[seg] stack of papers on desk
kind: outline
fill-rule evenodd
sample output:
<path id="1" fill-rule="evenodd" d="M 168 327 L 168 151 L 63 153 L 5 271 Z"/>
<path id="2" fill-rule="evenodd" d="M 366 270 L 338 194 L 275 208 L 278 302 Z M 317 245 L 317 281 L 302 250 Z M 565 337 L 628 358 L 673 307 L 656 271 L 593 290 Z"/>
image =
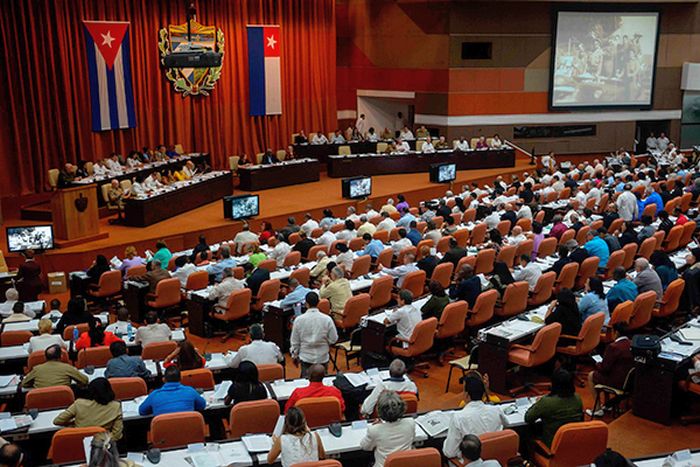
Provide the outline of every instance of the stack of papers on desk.
<path id="1" fill-rule="evenodd" d="M 0 375 L 0 387 L 6 387 L 16 381 L 17 375 Z"/>
<path id="2" fill-rule="evenodd" d="M 364 385 L 369 385 L 371 379 L 364 373 L 344 373 L 344 375 L 349 382 L 355 387 L 360 387 Z"/>
<path id="3" fill-rule="evenodd" d="M 689 341 L 700 341 L 700 328 L 691 326 L 681 329 L 679 332 L 684 340 Z"/>
<path id="4" fill-rule="evenodd" d="M 246 436 L 242 436 L 241 440 L 248 451 L 248 452 L 252 453 L 269 452 L 272 447 L 272 438 L 268 435 L 250 435 Z"/>
<path id="5" fill-rule="evenodd" d="M 434 411 L 418 416 L 415 420 L 416 422 L 429 436 L 434 437 L 448 430 L 452 415 L 452 412 Z"/>

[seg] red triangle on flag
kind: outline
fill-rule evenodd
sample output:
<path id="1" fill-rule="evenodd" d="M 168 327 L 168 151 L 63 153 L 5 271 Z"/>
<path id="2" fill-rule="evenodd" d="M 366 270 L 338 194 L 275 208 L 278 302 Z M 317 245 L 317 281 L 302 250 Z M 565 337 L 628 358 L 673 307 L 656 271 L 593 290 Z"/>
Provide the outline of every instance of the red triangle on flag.
<path id="1" fill-rule="evenodd" d="M 126 33 L 129 23 L 125 22 L 91 21 L 84 21 L 85 26 L 92 38 L 96 46 L 102 55 L 105 62 L 108 68 L 112 69 L 117 54 L 121 47 L 122 41 Z"/>

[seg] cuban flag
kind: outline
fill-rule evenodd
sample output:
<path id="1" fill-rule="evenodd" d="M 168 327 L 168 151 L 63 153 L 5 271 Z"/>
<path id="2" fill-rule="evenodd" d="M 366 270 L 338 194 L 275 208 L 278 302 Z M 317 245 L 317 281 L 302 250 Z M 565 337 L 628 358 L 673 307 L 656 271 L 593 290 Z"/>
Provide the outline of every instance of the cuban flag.
<path id="1" fill-rule="evenodd" d="M 270 26 L 247 26 L 248 41 L 249 78 L 250 96 L 250 116 L 278 115 L 282 113 L 281 78 L 280 55 L 280 34 L 278 25 Z"/>
<path id="2" fill-rule="evenodd" d="M 93 131 L 100 131 L 132 128 L 136 126 L 136 121 L 130 59 L 130 45 L 128 32 L 129 22 L 97 21 L 84 21 L 85 28 L 86 46 L 90 86 Z"/>

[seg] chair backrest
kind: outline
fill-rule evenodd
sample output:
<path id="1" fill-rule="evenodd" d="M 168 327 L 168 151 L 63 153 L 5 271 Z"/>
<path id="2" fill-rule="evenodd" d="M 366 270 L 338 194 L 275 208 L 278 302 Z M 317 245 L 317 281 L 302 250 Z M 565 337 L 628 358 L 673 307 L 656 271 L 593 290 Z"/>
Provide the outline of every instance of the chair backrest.
<path id="1" fill-rule="evenodd" d="M 348 245 L 350 250 L 355 251 L 359 251 L 363 249 L 364 247 L 364 241 L 361 237 L 358 237 L 351 239 Z"/>
<path id="2" fill-rule="evenodd" d="M 496 256 L 496 250 L 489 248 L 478 251 L 476 259 L 476 265 L 474 271 L 475 274 L 490 274 L 493 270 L 493 266 Z"/>
<path id="3" fill-rule="evenodd" d="M 400 264 L 404 264 L 404 259 L 406 255 L 412 255 L 415 257 L 417 253 L 417 250 L 415 246 L 410 246 L 405 248 L 404 248 L 400 251 L 398 256 L 397 257 L 397 263 Z"/>
<path id="4" fill-rule="evenodd" d="M 521 313 L 526 309 L 529 290 L 529 284 L 525 281 L 519 281 L 510 284 L 507 286 L 503 295 L 502 303 L 502 307 L 495 309 L 495 314 L 500 317 L 505 318 Z"/>
<path id="5" fill-rule="evenodd" d="M 522 255 L 526 255 L 531 256 L 534 248 L 534 241 L 530 239 L 520 242 L 517 246 L 515 255 L 519 259 Z"/>
<path id="6" fill-rule="evenodd" d="M 416 414 L 418 411 L 418 399 L 416 394 L 412 393 L 405 392 L 401 392 L 399 395 L 406 405 L 406 409 L 405 414 Z"/>
<path id="7" fill-rule="evenodd" d="M 290 279 L 295 278 L 302 286 L 308 287 L 310 279 L 310 269 L 306 267 L 302 267 L 293 271 L 290 275 Z"/>
<path id="8" fill-rule="evenodd" d="M 182 371 L 181 374 L 181 384 L 205 390 L 209 390 L 214 389 L 215 383 L 212 371 L 206 368 L 200 368 L 198 369 Z"/>
<path id="9" fill-rule="evenodd" d="M 471 232 L 470 245 L 477 246 L 485 242 L 486 235 L 488 228 L 487 223 L 482 222 L 475 225 Z"/>
<path id="10" fill-rule="evenodd" d="M 608 438 L 608 428 L 607 424 L 599 420 L 592 421 L 568 423 L 560 427 L 557 431 L 552 442 L 551 451 L 553 456 L 550 460 L 549 467 L 559 467 L 591 464 L 601 454 L 606 450 Z M 585 450 L 581 448 L 585 446 Z"/>
<path id="11" fill-rule="evenodd" d="M 495 260 L 505 263 L 509 267 L 513 266 L 516 260 L 516 251 L 517 247 L 514 245 L 505 245 L 501 247 L 501 248 Z"/>
<path id="12" fill-rule="evenodd" d="M 647 205 L 644 209 L 641 215 L 642 217 L 645 216 L 649 216 L 653 218 L 657 217 L 656 216 L 656 211 L 657 207 L 655 203 L 654 203 Z"/>
<path id="13" fill-rule="evenodd" d="M 510 460 L 519 456 L 519 435 L 514 431 L 510 429 L 506 429 L 499 431 L 486 433 L 479 435 L 482 444 L 481 457 L 484 460 L 497 460 L 501 466 L 508 466 Z"/>
<path id="14" fill-rule="evenodd" d="M 262 261 L 258 264 L 258 268 L 262 269 L 266 269 L 270 272 L 275 272 L 277 268 L 277 261 L 273 259 L 267 259 Z"/>
<path id="15" fill-rule="evenodd" d="M 274 430 L 275 426 L 280 415 L 280 410 L 279 403 L 273 399 L 263 399 L 265 400 L 247 401 L 238 403 L 231 409 L 229 418 L 230 434 L 230 438 L 239 438 L 247 434 L 271 434 Z"/>
<path id="16" fill-rule="evenodd" d="M 389 231 L 385 230 L 379 230 L 381 231 L 376 231 L 373 235 L 373 239 L 376 239 L 381 241 L 382 243 L 387 244 L 389 241 Z"/>
<path id="17" fill-rule="evenodd" d="M 537 306 L 542 304 L 549 300 L 552 295 L 555 281 L 556 279 L 556 272 L 552 271 L 540 275 L 536 284 L 528 305 Z"/>
<path id="18" fill-rule="evenodd" d="M 443 253 L 443 254 L 449 250 L 450 246 L 449 247 L 450 242 L 454 237 L 453 238 L 450 234 L 445 236 L 441 237 L 436 246 L 436 250 L 441 253 Z"/>
<path id="19" fill-rule="evenodd" d="M 338 245 L 342 243 L 343 244 L 347 245 L 347 242 L 344 240 L 336 240 L 331 243 L 329 250 L 329 255 L 332 256 L 337 255 L 340 253 L 337 248 Z"/>
<path id="20" fill-rule="evenodd" d="M 57 187 L 58 180 L 60 172 L 59 169 L 49 169 L 48 172 L 48 182 L 51 188 L 54 189 Z"/>
<path id="21" fill-rule="evenodd" d="M 476 217 L 476 209 L 472 208 L 465 210 L 462 216 L 462 223 L 466 224 L 470 222 L 474 222 Z"/>
<path id="22" fill-rule="evenodd" d="M 299 232 L 291 232 L 288 238 L 288 244 L 293 246 L 301 240 L 301 236 Z"/>
<path id="23" fill-rule="evenodd" d="M 321 251 L 328 253 L 329 249 L 329 245 L 315 245 L 309 249 L 307 258 L 312 261 L 315 261 L 317 257 L 318 252 Z"/>
<path id="24" fill-rule="evenodd" d="M 326 459 L 324 460 L 305 462 L 294 464 L 294 467 L 342 467 L 342 464 L 338 460 L 332 459 Z"/>
<path id="25" fill-rule="evenodd" d="M 687 245 L 691 240 L 694 233 L 697 225 L 695 221 L 687 221 L 683 226 L 684 228 L 683 233 L 679 242 L 679 247 L 683 247 Z"/>
<path id="26" fill-rule="evenodd" d="M 621 228 L 623 223 L 624 223 L 624 219 L 620 218 L 618 218 L 613 220 L 608 228 L 608 232 L 614 235 Z"/>
<path id="27" fill-rule="evenodd" d="M 180 304 L 181 298 L 180 290 L 181 284 L 178 278 L 170 278 L 161 280 L 157 283 L 155 293 L 156 296 L 154 302 L 149 302 L 149 306 L 156 308 L 166 308 Z"/>
<path id="28" fill-rule="evenodd" d="M 317 306 L 317 307 L 321 313 L 328 315 L 330 315 L 331 309 L 331 305 L 329 300 L 325 298 L 320 300 Z"/>
<path id="29" fill-rule="evenodd" d="M 279 295 L 281 284 L 280 279 L 270 279 L 263 282 L 260 287 L 258 291 L 257 300 L 257 304 L 261 306 L 265 303 L 272 301 L 277 300 Z"/>
<path id="30" fill-rule="evenodd" d="M 434 448 L 422 448 L 420 449 L 413 449 L 405 451 L 399 451 L 389 454 L 386 458 L 384 465 L 386 467 L 414 467 L 419 465 L 422 467 L 441 467 L 442 460 L 440 452 Z"/>
<path id="31" fill-rule="evenodd" d="M 665 239 L 665 244 L 663 248 L 665 252 L 670 252 L 674 251 L 679 248 L 680 241 L 684 231 L 685 227 L 684 225 L 676 225 L 670 229 L 668 235 Z"/>
<path id="32" fill-rule="evenodd" d="M 340 422 L 343 417 L 340 401 L 336 398 L 331 396 L 326 396 L 322 397 L 315 397 L 305 398 L 298 401 L 295 406 L 303 412 L 307 421 L 308 426 L 312 429 L 328 425 L 334 422 Z"/>
<path id="33" fill-rule="evenodd" d="M 125 277 L 128 278 L 132 277 L 145 275 L 147 272 L 147 267 L 144 265 L 136 265 L 138 266 L 133 266 L 127 269 L 126 272 Z"/>
<path id="34" fill-rule="evenodd" d="M 384 268 L 391 268 L 393 260 L 393 248 L 388 247 L 381 251 L 377 258 L 377 264 L 381 264 Z M 364 270 L 364 263 L 363 265 L 362 264 Z M 364 256 L 360 258 L 365 258 Z"/>
<path id="35" fill-rule="evenodd" d="M 293 251 L 289 253 L 288 253 L 285 258 L 283 263 L 283 267 L 288 267 L 295 266 L 299 264 L 301 260 L 301 252 L 297 251 Z"/>
<path id="36" fill-rule="evenodd" d="M 585 259 L 580 266 L 575 284 L 575 289 L 582 289 L 585 285 L 589 278 L 595 275 L 597 271 L 600 259 L 596 255 Z"/>
<path id="37" fill-rule="evenodd" d="M 454 232 L 452 235 L 460 248 L 466 248 L 468 244 L 470 235 L 469 229 L 463 228 Z"/>
<path id="38" fill-rule="evenodd" d="M 658 230 L 653 234 L 653 238 L 657 239 L 656 240 L 655 250 L 661 250 L 663 246 L 665 240 L 666 232 L 662 230 Z"/>
<path id="39" fill-rule="evenodd" d="M 173 341 L 164 341 L 160 342 L 154 342 L 146 344 L 142 349 L 141 356 L 143 360 L 147 360 L 162 361 L 175 350 L 178 346 L 177 342 Z"/>
<path id="40" fill-rule="evenodd" d="M 495 307 L 499 294 L 497 290 L 491 289 L 480 294 L 477 298 L 472 310 L 468 312 L 466 320 L 466 326 L 472 329 L 476 328 L 492 319 L 494 315 Z"/>
<path id="41" fill-rule="evenodd" d="M 30 340 L 33 335 L 32 332 L 27 330 L 25 331 L 17 330 L 19 331 L 5 331 L 0 334 L 0 346 L 4 347 L 21 345 L 26 343 Z"/>
<path id="42" fill-rule="evenodd" d="M 511 229 L 511 221 L 509 220 L 503 220 L 497 223 L 496 230 L 498 230 L 503 237 L 507 236 Z"/>
<path id="43" fill-rule="evenodd" d="M 578 244 L 580 245 L 584 245 L 586 241 L 586 237 L 588 232 L 591 230 L 589 226 L 582 226 L 578 231 L 575 238 Z"/>
<path id="44" fill-rule="evenodd" d="M 560 245 L 564 244 L 568 241 L 573 239 L 576 235 L 576 231 L 573 229 L 567 229 L 567 230 L 563 232 L 559 239 L 558 245 L 559 244 Z"/>
<path id="45" fill-rule="evenodd" d="M 412 293 L 414 297 L 418 297 L 422 295 L 424 289 L 426 278 L 426 272 L 422 270 L 418 270 L 408 273 L 405 277 L 402 286 L 402 290 L 408 290 Z"/>
<path id="46" fill-rule="evenodd" d="M 623 265 L 625 258 L 625 252 L 622 250 L 618 250 L 611 253 L 608 260 L 603 277 L 604 281 L 610 279 L 614 270 L 619 266 Z"/>
<path id="47" fill-rule="evenodd" d="M 223 315 L 219 318 L 226 321 L 233 321 L 244 317 L 250 315 L 250 307 L 252 299 L 252 291 L 247 288 L 236 290 L 229 295 L 226 308 Z"/>
<path id="48" fill-rule="evenodd" d="M 564 288 L 573 289 L 574 287 L 579 268 L 579 264 L 575 262 L 571 262 L 564 265 L 561 269 L 557 278 L 555 282 L 555 293 Z"/>
<path id="49" fill-rule="evenodd" d="M 384 276 L 374 279 L 372 282 L 369 293 L 370 297 L 370 308 L 373 309 L 386 305 L 392 298 L 391 294 L 393 285 L 393 279 L 389 276 Z"/>
<path id="50" fill-rule="evenodd" d="M 368 274 L 370 270 L 371 264 L 371 258 L 369 255 L 365 255 L 359 257 L 354 260 L 350 273 L 351 279 L 355 279 L 361 276 Z M 390 248 L 389 250 L 390 255 L 387 255 L 384 251 L 380 256 L 384 253 L 384 261 L 388 256 L 390 262 L 393 255 Z"/>
<path id="51" fill-rule="evenodd" d="M 98 284 L 98 291 L 93 294 L 100 296 L 111 296 L 120 293 L 122 289 L 122 273 L 118 270 L 110 270 L 112 271 L 107 271 L 101 274 Z"/>
<path id="52" fill-rule="evenodd" d="M 655 310 L 654 317 L 666 317 L 675 313 L 679 306 L 680 300 L 684 290 L 685 284 L 684 279 L 678 278 L 671 282 L 664 293 L 661 304 L 658 310 Z"/>
<path id="53" fill-rule="evenodd" d="M 63 333 L 63 340 L 68 341 L 72 339 L 73 335 L 73 329 L 77 327 L 79 335 L 89 330 L 89 325 L 86 323 L 81 323 L 79 324 L 66 326 Z"/>
<path id="54" fill-rule="evenodd" d="M 284 367 L 280 364 L 277 363 L 273 364 L 268 364 L 256 365 L 258 370 L 258 377 L 261 382 L 270 382 L 284 378 Z"/>
<path id="55" fill-rule="evenodd" d="M 420 321 L 413 330 L 406 353 L 410 356 L 417 356 L 426 352 L 432 348 L 434 341 L 435 334 L 437 329 L 438 321 L 434 316 L 433 317 Z"/>
<path id="56" fill-rule="evenodd" d="M 71 405 L 75 400 L 73 390 L 68 386 L 50 386 L 52 387 L 39 388 L 30 390 L 25 397 L 25 410 L 35 409 L 42 410 L 49 410 L 65 408 Z"/>
<path id="57" fill-rule="evenodd" d="M 638 245 L 635 243 L 629 243 L 622 247 L 622 251 L 626 254 L 625 255 L 622 266 L 627 270 L 628 270 L 633 266 L 637 251 L 638 251 Z"/>
<path id="58" fill-rule="evenodd" d="M 240 156 L 229 156 L 229 167 L 231 171 L 235 172 L 237 169 L 239 164 L 240 158 Z"/>
<path id="59" fill-rule="evenodd" d="M 152 420 L 150 431 L 152 444 L 154 448 L 163 449 L 185 446 L 196 443 L 204 443 L 206 430 L 204 419 L 201 413 L 192 411 L 194 412 L 179 412 L 155 416 Z"/>
<path id="60" fill-rule="evenodd" d="M 537 256 L 540 258 L 545 258 L 555 253 L 557 245 L 557 239 L 554 237 L 550 237 L 542 240 L 538 247 Z"/>
<path id="61" fill-rule="evenodd" d="M 656 248 L 657 240 L 655 237 L 651 237 L 644 240 L 640 245 L 637 254 L 638 257 L 642 257 L 648 260 Z"/>
<path id="62" fill-rule="evenodd" d="M 464 331 L 468 305 L 466 301 L 462 300 L 447 304 L 444 308 L 439 321 L 436 337 L 442 339 L 453 337 L 459 335 Z"/>
<path id="63" fill-rule="evenodd" d="M 85 456 L 85 451 L 83 445 L 83 439 L 105 431 L 103 427 L 91 426 L 93 427 L 71 428 L 64 428 L 57 431 L 53 436 L 47 457 L 55 464 L 73 463 L 86 461 Z"/>
<path id="64" fill-rule="evenodd" d="M 539 366 L 551 360 L 556 355 L 556 347 L 562 328 L 561 323 L 552 323 L 541 328 L 536 334 L 530 347 L 532 349 L 529 355 L 528 362 L 525 366 L 530 367 L 534 367 Z"/>
<path id="65" fill-rule="evenodd" d="M 26 372 L 30 371 L 35 366 L 46 362 L 45 351 L 43 350 L 38 350 L 31 353 L 28 357 L 27 361 L 27 365 Z M 67 351 L 63 350 L 61 356 L 61 361 L 65 363 L 69 363 L 69 357 Z"/>
<path id="66" fill-rule="evenodd" d="M 655 304 L 656 304 L 657 296 L 655 292 L 650 290 L 651 291 L 644 292 L 638 295 L 634 301 L 634 308 L 631 320 L 628 329 L 631 330 L 636 330 L 645 326 L 650 322 Z"/>
<path id="67" fill-rule="evenodd" d="M 575 354 L 581 356 L 586 355 L 593 351 L 598 345 L 600 342 L 601 333 L 605 318 L 605 313 L 599 312 L 585 318 L 578 335 L 579 339 L 576 344 Z"/>
<path id="68" fill-rule="evenodd" d="M 521 227 L 521 229 L 525 232 L 530 232 L 532 229 L 532 219 L 528 218 L 522 218 L 517 220 L 516 225 L 517 226 Z"/>
<path id="69" fill-rule="evenodd" d="M 198 290 L 205 289 L 209 284 L 209 274 L 205 269 L 200 271 L 196 271 L 191 273 L 187 278 L 185 289 L 190 290 Z"/>
<path id="70" fill-rule="evenodd" d="M 340 328 L 345 329 L 353 328 L 359 324 L 362 317 L 366 316 L 369 312 L 370 306 L 370 296 L 367 292 L 350 297 L 345 303 L 343 312 L 342 321 L 336 323 Z"/>
<path id="71" fill-rule="evenodd" d="M 435 267 L 431 275 L 431 280 L 435 280 L 440 283 L 441 286 L 446 289 L 450 286 L 451 279 L 453 272 L 454 268 L 454 264 L 450 262 L 439 264 Z"/>
<path id="72" fill-rule="evenodd" d="M 605 333 L 601 333 L 601 339 L 605 342 L 611 342 L 613 339 L 613 334 L 612 329 L 614 324 L 623 322 L 629 324 L 634 310 L 634 302 L 629 300 L 618 304 L 612 312 L 610 319 L 606 327 Z"/>
<path id="73" fill-rule="evenodd" d="M 84 368 L 89 365 L 97 367 L 104 367 L 112 357 L 109 346 L 100 346 L 98 347 L 86 348 L 79 351 L 78 353 L 76 365 L 77 368 Z"/>
<path id="74" fill-rule="evenodd" d="M 137 397 L 148 395 L 148 389 L 144 379 L 137 377 L 118 377 L 116 378 L 110 378 L 109 381 L 112 387 L 116 400 L 122 401 L 133 399 Z"/>

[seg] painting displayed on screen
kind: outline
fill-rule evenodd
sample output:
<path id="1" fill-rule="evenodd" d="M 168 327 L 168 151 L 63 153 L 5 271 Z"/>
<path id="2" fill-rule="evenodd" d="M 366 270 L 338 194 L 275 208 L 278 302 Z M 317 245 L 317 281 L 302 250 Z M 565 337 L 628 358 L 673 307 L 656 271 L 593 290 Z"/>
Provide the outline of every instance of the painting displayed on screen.
<path id="1" fill-rule="evenodd" d="M 653 89 L 658 37 L 659 12 L 581 11 L 570 11 L 562 10 L 557 12 L 553 48 L 550 105 L 552 109 L 568 109 L 588 107 L 624 107 L 647 108 L 652 105 Z"/>
<path id="2" fill-rule="evenodd" d="M 37 226 L 9 227 L 7 229 L 8 252 L 20 252 L 28 249 L 41 250 L 46 250 L 54 248 L 53 230 L 51 225 L 41 225 Z"/>

